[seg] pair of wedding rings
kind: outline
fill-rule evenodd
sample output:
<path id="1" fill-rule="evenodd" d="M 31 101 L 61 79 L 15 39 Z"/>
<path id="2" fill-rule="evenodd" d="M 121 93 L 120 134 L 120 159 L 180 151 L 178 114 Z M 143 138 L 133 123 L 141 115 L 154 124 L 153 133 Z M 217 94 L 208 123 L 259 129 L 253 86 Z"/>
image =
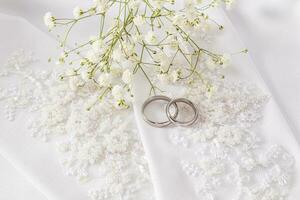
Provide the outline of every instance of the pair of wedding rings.
<path id="1" fill-rule="evenodd" d="M 185 98 L 180 98 L 172 99 L 166 96 L 158 95 L 150 97 L 144 102 L 144 103 L 142 107 L 142 112 L 145 123 L 146 122 L 150 125 L 155 127 L 159 127 L 160 128 L 165 127 L 171 124 L 182 126 L 189 126 L 195 123 L 198 117 L 198 111 L 194 103 L 189 100 Z M 165 110 L 166 115 L 168 119 L 169 120 L 165 121 L 157 122 L 149 119 L 145 113 L 146 108 L 152 103 L 156 101 L 166 101 L 167 103 Z M 192 108 L 193 112 L 193 118 L 185 121 L 180 121 L 177 119 L 179 112 L 178 103 L 183 103 L 187 105 Z M 175 113 L 171 113 L 171 109 L 172 105 L 175 109 Z"/>

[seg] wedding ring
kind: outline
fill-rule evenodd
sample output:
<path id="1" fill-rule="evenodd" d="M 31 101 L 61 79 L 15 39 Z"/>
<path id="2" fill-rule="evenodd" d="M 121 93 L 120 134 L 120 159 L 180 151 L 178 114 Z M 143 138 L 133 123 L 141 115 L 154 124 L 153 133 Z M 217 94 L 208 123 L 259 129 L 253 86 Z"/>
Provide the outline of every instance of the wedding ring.
<path id="1" fill-rule="evenodd" d="M 142 107 L 142 112 L 144 121 L 148 123 L 148 124 L 152 126 L 161 128 L 169 125 L 172 123 L 169 119 L 168 121 L 156 122 L 151 120 L 146 116 L 145 111 L 146 107 L 150 104 L 155 101 L 162 100 L 168 102 L 172 101 L 171 100 L 171 98 L 161 95 L 157 95 L 155 96 L 149 97 L 144 103 Z M 174 112 L 173 117 L 171 113 L 170 114 L 170 110 L 171 104 L 168 109 L 168 112 L 172 118 L 172 119 L 176 119 L 176 118 L 178 114 L 178 107 L 176 103 L 174 102 L 172 105 L 174 105 L 175 109 L 175 114 Z"/>
<path id="2" fill-rule="evenodd" d="M 185 98 L 179 98 L 169 101 L 169 102 L 166 107 L 166 113 L 168 118 L 173 124 L 181 126 L 189 126 L 195 123 L 198 117 L 198 111 L 194 103 L 189 100 Z M 178 103 L 180 102 L 184 103 L 188 105 L 192 108 L 194 113 L 194 117 L 190 120 L 186 121 L 182 121 L 176 120 L 176 117 L 172 116 L 170 112 L 170 107 L 174 104 Z"/>

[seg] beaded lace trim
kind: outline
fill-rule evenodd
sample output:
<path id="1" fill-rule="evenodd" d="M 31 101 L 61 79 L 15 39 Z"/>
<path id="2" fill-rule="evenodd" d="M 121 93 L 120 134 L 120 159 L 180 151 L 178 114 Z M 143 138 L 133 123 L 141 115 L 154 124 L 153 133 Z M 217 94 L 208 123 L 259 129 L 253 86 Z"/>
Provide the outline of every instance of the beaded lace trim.
<path id="1" fill-rule="evenodd" d="M 14 84 L 12 87 L 0 89 L 0 100 L 4 101 L 6 117 L 9 120 L 13 121 L 18 110 L 26 110 L 33 111 L 28 126 L 33 137 L 46 141 L 50 138 L 57 139 L 57 147 L 63 158 L 61 161 L 67 175 L 74 176 L 80 181 L 84 181 L 93 180 L 99 182 L 99 186 L 90 189 L 89 194 L 92 200 L 125 199 L 153 199 L 153 193 L 147 163 L 142 146 L 134 123 L 132 111 L 128 110 L 115 110 L 113 105 L 107 104 L 96 104 L 96 90 L 93 86 L 89 87 L 82 87 L 75 91 L 71 89 L 68 82 L 57 80 L 59 72 L 42 71 L 38 69 L 32 70 L 32 65 L 35 60 L 33 56 L 20 49 L 14 53 L 8 61 L 3 71 L 0 72 L 3 81 L 5 79 L 21 80 L 20 84 Z M 88 111 L 89 106 L 93 106 L 92 110 Z"/>
<path id="2" fill-rule="evenodd" d="M 183 129 L 177 133 L 173 133 L 169 135 L 170 141 L 181 149 L 181 151 L 193 156 L 181 160 L 182 169 L 194 184 L 195 192 L 199 195 L 199 199 L 208 200 L 283 200 L 288 198 L 289 192 L 292 182 L 292 175 L 294 162 L 294 158 L 282 147 L 278 145 L 266 145 L 261 137 L 258 128 L 264 106 L 268 102 L 268 97 L 261 92 L 257 87 L 252 84 L 244 83 L 231 83 L 226 80 L 221 81 L 211 76 L 210 80 L 215 87 L 215 92 L 211 95 L 207 96 L 206 88 L 202 88 L 200 83 L 195 82 L 187 91 L 185 95 L 199 106 L 201 118 L 200 121 L 193 129 Z"/>

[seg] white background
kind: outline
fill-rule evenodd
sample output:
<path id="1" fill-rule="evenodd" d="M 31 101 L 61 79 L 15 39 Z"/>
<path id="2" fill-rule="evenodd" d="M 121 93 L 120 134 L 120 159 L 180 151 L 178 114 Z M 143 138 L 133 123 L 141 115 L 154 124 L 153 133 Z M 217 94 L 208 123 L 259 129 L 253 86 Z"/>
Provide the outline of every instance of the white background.
<path id="1" fill-rule="evenodd" d="M 238 1 L 232 10 L 228 14 L 243 41 L 249 50 L 252 57 L 255 63 L 268 85 L 280 106 L 281 110 L 289 122 L 289 124 L 293 129 L 296 137 L 300 142 L 300 57 L 300 2 L 296 0 L 236 0 Z M 0 155 L 0 200 L 22 200 L 26 199 L 35 200 L 42 200 L 46 199 L 33 185 Z M 39 27 L 42 27 L 42 15 L 48 8 L 52 10 L 54 9 L 58 12 L 63 12 L 64 7 L 57 3 L 57 1 L 11 0 L 1 0 L 0 5 L 0 12 L 8 14 L 20 15 L 26 18 L 31 15 L 36 17 L 30 22 Z M 66 5 L 71 4 L 76 4 L 73 2 L 67 1 Z M 84 1 L 76 1 L 79 3 Z M 68 12 L 71 12 L 71 7 Z"/>

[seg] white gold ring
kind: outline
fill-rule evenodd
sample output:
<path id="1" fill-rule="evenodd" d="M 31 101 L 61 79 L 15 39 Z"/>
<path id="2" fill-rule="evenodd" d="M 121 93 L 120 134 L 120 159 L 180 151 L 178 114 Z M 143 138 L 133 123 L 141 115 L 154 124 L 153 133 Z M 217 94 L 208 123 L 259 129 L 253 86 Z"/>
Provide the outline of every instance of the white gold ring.
<path id="1" fill-rule="evenodd" d="M 170 101 L 169 102 L 166 107 L 166 113 L 168 118 L 173 124 L 181 126 L 189 126 L 193 124 L 197 121 L 198 117 L 198 111 L 194 103 L 189 100 L 185 98 L 178 98 Z M 188 105 L 193 109 L 194 115 L 192 119 L 187 121 L 180 121 L 176 119 L 177 116 L 175 117 L 171 115 L 170 111 L 170 107 L 174 104 L 178 103 L 180 102 L 184 103 Z"/>
<path id="2" fill-rule="evenodd" d="M 144 103 L 142 107 L 142 112 L 144 121 L 148 123 L 148 124 L 152 126 L 161 128 L 169 125 L 173 122 L 169 121 L 171 120 L 159 122 L 154 122 L 156 121 L 151 120 L 146 116 L 145 111 L 146 107 L 150 104 L 155 101 L 162 100 L 168 102 L 170 102 L 172 99 L 166 96 L 161 95 L 157 95 L 155 96 L 149 97 Z M 178 107 L 176 103 L 175 102 L 171 105 L 174 105 L 175 109 L 175 113 L 172 115 L 170 112 L 170 110 L 171 104 L 168 109 L 169 111 L 170 117 L 171 115 L 173 119 L 177 119 L 176 118 L 178 114 Z"/>

